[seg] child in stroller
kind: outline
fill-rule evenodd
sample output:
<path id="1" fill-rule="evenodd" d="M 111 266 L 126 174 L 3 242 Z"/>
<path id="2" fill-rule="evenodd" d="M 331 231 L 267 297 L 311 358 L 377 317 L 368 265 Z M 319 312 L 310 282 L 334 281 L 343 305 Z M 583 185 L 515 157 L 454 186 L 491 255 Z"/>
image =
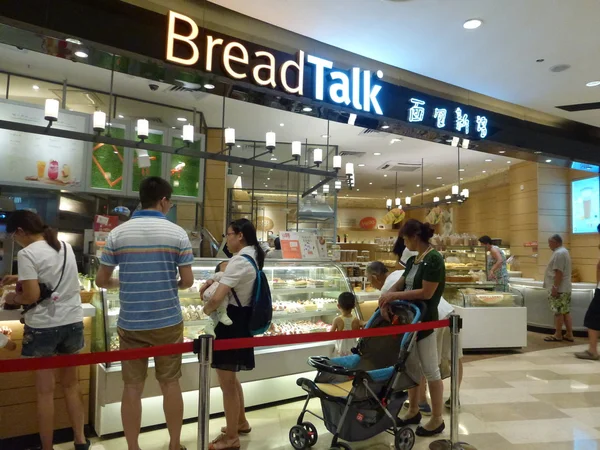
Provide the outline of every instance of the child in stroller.
<path id="1" fill-rule="evenodd" d="M 347 443 L 337 440 L 342 439 L 350 442 L 366 440 L 383 432 L 387 432 L 395 437 L 395 450 L 411 450 L 415 441 L 414 432 L 409 427 L 401 428 L 397 427 L 397 416 L 407 396 L 406 390 L 416 385 L 420 375 L 418 362 L 409 358 L 417 333 L 405 333 L 401 335 L 361 339 L 353 355 L 340 358 L 310 357 L 307 363 L 318 370 L 314 381 L 304 378 L 297 379 L 297 384 L 308 393 L 305 404 L 295 426 L 290 429 L 289 438 L 293 447 L 298 450 L 305 450 L 315 445 L 319 436 L 313 423 L 303 421 L 306 413 L 323 420 L 326 428 L 333 434 L 331 449 L 352 449 Z M 385 321 L 377 310 L 365 328 L 418 323 L 423 306 L 402 301 L 392 302 L 392 323 Z M 309 401 L 313 398 L 320 398 L 323 414 L 323 418 L 307 409 Z"/>

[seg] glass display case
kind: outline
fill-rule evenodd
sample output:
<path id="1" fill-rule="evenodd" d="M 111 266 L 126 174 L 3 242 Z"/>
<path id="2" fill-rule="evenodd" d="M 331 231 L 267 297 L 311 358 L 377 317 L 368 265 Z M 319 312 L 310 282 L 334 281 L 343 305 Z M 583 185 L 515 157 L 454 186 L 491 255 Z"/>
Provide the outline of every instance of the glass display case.
<path id="1" fill-rule="evenodd" d="M 446 281 L 453 283 L 464 283 L 483 282 L 487 281 L 486 258 L 486 252 L 484 247 L 480 246 L 438 246 L 438 250 L 445 259 L 446 271 Z"/>
<path id="2" fill-rule="evenodd" d="M 269 280 L 273 302 L 273 323 L 266 335 L 297 334 L 328 331 L 338 311 L 337 306 L 337 299 L 340 293 L 353 290 L 349 281 L 346 268 L 328 261 L 286 260 L 266 260 L 263 269 Z M 189 289 L 179 292 L 181 307 L 184 320 L 184 340 L 192 340 L 202 333 L 208 319 L 202 312 L 202 303 L 199 293 L 201 285 L 212 276 L 220 259 L 202 258 L 195 260 L 192 267 L 196 283 Z M 120 308 L 118 290 L 103 290 L 102 306 L 105 324 L 106 348 L 113 350 L 118 350 L 117 322 Z M 118 266 L 114 272 L 113 277 L 118 277 Z"/>
<path id="3" fill-rule="evenodd" d="M 456 306 L 461 306 L 465 308 L 474 307 L 524 307 L 524 300 L 523 296 L 519 291 L 515 290 L 511 292 L 499 292 L 480 289 L 467 288 L 459 290 L 460 296 L 460 303 Z"/>

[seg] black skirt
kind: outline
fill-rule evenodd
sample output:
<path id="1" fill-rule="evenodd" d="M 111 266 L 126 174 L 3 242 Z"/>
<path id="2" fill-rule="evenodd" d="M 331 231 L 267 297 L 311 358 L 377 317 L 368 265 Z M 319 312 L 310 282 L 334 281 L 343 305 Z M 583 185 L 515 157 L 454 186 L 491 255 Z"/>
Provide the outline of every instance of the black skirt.
<path id="1" fill-rule="evenodd" d="M 248 348 L 246 349 L 241 349 L 221 351 L 214 352 L 213 357 L 212 368 L 234 372 L 254 370 L 255 366 L 254 348 Z M 215 329 L 216 339 L 226 339 L 245 338 L 252 337 L 249 330 L 249 322 L 252 311 L 251 307 L 240 307 L 229 305 L 227 309 L 227 314 L 234 323 L 229 326 L 219 323 Z"/>
<path id="2" fill-rule="evenodd" d="M 589 306 L 584 319 L 584 326 L 589 329 L 593 330 L 600 331 L 600 289 L 596 289 L 595 294 Z"/>

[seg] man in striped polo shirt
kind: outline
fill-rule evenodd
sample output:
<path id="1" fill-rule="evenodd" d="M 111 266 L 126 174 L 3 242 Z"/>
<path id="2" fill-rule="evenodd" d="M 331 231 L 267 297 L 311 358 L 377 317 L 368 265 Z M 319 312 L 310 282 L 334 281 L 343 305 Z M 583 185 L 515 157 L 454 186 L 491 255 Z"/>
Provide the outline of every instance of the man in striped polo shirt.
<path id="1" fill-rule="evenodd" d="M 120 309 L 118 323 L 118 332 L 121 349 L 141 348 L 183 342 L 183 319 L 177 290 L 192 287 L 194 280 L 191 265 L 193 261 L 192 248 L 186 232 L 180 227 L 167 220 L 166 215 L 172 207 L 171 199 L 172 189 L 168 182 L 158 177 L 149 177 L 142 181 L 139 192 L 142 210 L 134 213 L 131 220 L 117 227 L 109 234 L 101 259 L 101 265 L 96 278 L 96 284 L 100 287 L 120 290 Z M 155 373 L 164 397 L 163 406 L 170 438 L 169 450 L 181 450 L 180 437 L 183 418 L 183 401 L 179 381 L 181 374 L 181 355 L 155 357 Z M 141 400 L 148 367 L 148 359 L 122 362 L 122 374 L 124 385 L 121 411 L 124 430 L 129 450 L 139 450 L 138 438 L 140 432 L 142 411 Z M 119 279 L 111 278 L 114 268 L 119 266 Z"/>

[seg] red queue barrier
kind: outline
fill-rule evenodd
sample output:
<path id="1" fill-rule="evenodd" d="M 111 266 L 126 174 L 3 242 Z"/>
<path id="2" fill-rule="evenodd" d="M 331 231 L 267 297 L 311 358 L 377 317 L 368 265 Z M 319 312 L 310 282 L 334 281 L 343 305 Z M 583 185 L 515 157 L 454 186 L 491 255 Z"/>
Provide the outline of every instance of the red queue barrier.
<path id="1" fill-rule="evenodd" d="M 0 360 L 0 373 L 30 371 L 115 362 L 160 356 L 193 352 L 194 342 L 172 344 L 143 348 L 72 355 L 62 355 L 50 357 L 16 359 L 10 360 Z M 377 337 L 448 327 L 451 323 L 447 319 L 437 321 L 397 326 L 351 331 L 343 331 L 334 333 L 326 332 L 292 335 L 271 336 L 221 340 L 214 341 L 213 351 L 220 351 L 237 349 L 287 345 L 328 341 L 342 339 Z"/>

